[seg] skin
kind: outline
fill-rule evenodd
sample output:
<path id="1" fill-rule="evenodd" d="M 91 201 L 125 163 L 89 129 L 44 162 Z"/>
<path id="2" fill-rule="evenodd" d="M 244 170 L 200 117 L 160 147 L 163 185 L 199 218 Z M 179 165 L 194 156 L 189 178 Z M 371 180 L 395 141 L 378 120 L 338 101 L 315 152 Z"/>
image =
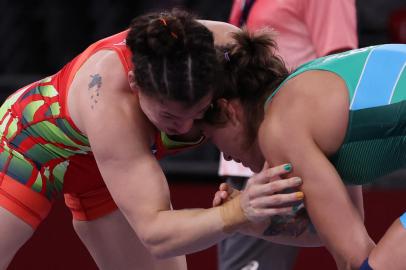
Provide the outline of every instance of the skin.
<path id="1" fill-rule="evenodd" d="M 100 269 L 128 269 L 130 265 L 135 269 L 152 269 L 156 270 L 163 269 L 186 269 L 186 263 L 185 256 L 181 256 L 164 260 L 158 260 L 147 250 L 129 225 L 129 224 L 120 211 L 116 211 L 104 217 L 90 222 L 73 220 L 75 230 L 82 241 L 86 243 L 87 248 Z M 107 234 L 100 235 L 104 232 L 110 232 Z"/>
<path id="2" fill-rule="evenodd" d="M 404 269 L 405 263 L 405 253 L 404 255 L 406 236 L 406 230 L 401 223 L 397 218 L 382 238 L 377 245 L 372 251 L 369 257 L 369 263 L 372 268 L 378 270 L 390 269 L 393 270 L 399 270 Z"/>
<path id="3" fill-rule="evenodd" d="M 175 118 L 162 120 L 161 115 L 168 111 L 175 116 L 186 116 L 189 121 L 201 116 L 201 111 L 210 104 L 210 98 L 191 108 L 160 100 L 155 100 L 142 94 L 131 80 L 129 85 L 128 80 L 133 74 L 122 74 L 121 64 L 114 53 L 100 51 L 100 55 L 94 54 L 94 64 L 91 57 L 84 65 L 83 70 L 76 77 L 78 88 L 73 81 L 69 99 L 73 102 L 69 106 L 73 120 L 88 137 L 97 162 L 106 184 L 119 208 L 132 228 L 137 234 L 141 241 L 154 256 L 161 258 L 183 254 L 190 248 L 183 242 L 193 242 L 209 231 L 216 232 L 209 238 L 209 242 L 222 236 L 222 221 L 217 209 L 202 212 L 198 219 L 207 226 L 199 235 L 195 234 L 194 229 L 187 220 L 196 215 L 195 210 L 185 211 L 171 211 L 169 191 L 165 177 L 156 159 L 151 153 L 150 148 L 154 139 L 155 127 L 165 131 L 183 132 L 186 128 L 176 126 L 183 121 Z M 93 109 L 89 105 L 89 98 L 86 92 L 80 89 L 80 85 L 87 85 L 89 76 L 94 73 L 99 74 L 104 80 L 99 101 Z M 186 224 L 182 236 L 173 237 L 179 229 L 179 224 Z M 113 149 L 108 149 L 104 146 L 114 140 L 121 138 Z M 107 89 L 120 89 L 113 92 Z M 195 248 L 201 248 L 199 242 Z M 103 119 L 102 125 L 98 119 Z M 178 249 L 173 249 L 176 244 Z"/>
<path id="4" fill-rule="evenodd" d="M 2 225 L 0 227 L 0 233 L 1 237 L 0 246 L 0 252 L 3 256 L 0 256 L 0 269 L 7 269 L 7 267 L 18 250 L 33 234 L 33 229 L 28 225 L 20 219 L 9 212 L 5 208 L 0 207 L 0 221 Z"/>
<path id="5" fill-rule="evenodd" d="M 183 135 L 191 128 L 193 120 L 201 118 L 205 109 L 209 106 L 212 97 L 208 96 L 193 106 L 189 106 L 165 100 L 154 99 L 143 94 L 134 83 L 132 73 L 125 74 L 118 56 L 113 51 L 101 50 L 90 57 L 78 71 L 70 87 L 68 97 L 68 109 L 75 124 L 88 138 L 104 181 L 119 209 L 112 213 L 92 221 L 73 221 L 74 228 L 92 255 L 100 269 L 134 269 L 144 265 L 146 269 L 186 269 L 185 258 L 177 256 L 207 248 L 229 235 L 223 231 L 225 224 L 220 212 L 220 207 L 204 209 L 172 210 L 168 185 L 158 162 L 151 152 L 150 148 L 154 141 L 154 136 L 157 129 L 173 134 L 181 134 L 181 138 L 195 139 L 195 129 Z M 7 242 L 1 241 L 8 249 L 2 248 L 3 253 L 0 257 L 0 264 L 4 269 L 18 249 L 32 234 L 34 230 L 17 218 L 3 210 L 0 214 L 0 221 L 4 235 L 14 235 Z M 241 193 L 241 207 L 247 219 L 252 221 L 264 219 L 272 215 L 285 213 L 287 209 L 271 207 L 280 203 L 268 202 L 266 207 L 251 205 L 250 200 L 265 195 L 257 194 L 253 196 L 248 193 Z M 218 45 L 227 40 L 227 33 L 237 28 L 224 23 L 204 22 L 213 32 Z M 272 168 L 264 171 L 263 175 L 251 181 L 251 185 L 265 185 L 270 179 L 286 172 L 279 168 Z M 300 183 L 290 179 L 279 187 L 297 187 Z M 292 202 L 292 197 L 285 196 L 287 204 Z M 115 147 L 106 147 L 113 142 Z M 159 261 L 166 258 L 171 258 L 164 261 Z"/>
<path id="6" fill-rule="evenodd" d="M 204 127 L 206 135 L 211 137 L 214 143 L 230 158 L 241 162 L 251 168 L 254 172 L 258 172 L 265 160 L 271 166 L 282 163 L 291 162 L 293 166 L 293 173 L 301 178 L 303 182 L 301 189 L 306 195 L 304 199 L 307 211 L 317 231 L 320 238 L 334 257 L 339 269 L 358 269 L 375 245 L 367 233 L 363 223 L 362 200 L 361 187 L 353 188 L 350 194 L 344 185 L 333 165 L 329 162 L 328 157 L 339 149 L 344 139 L 348 122 L 348 94 L 344 83 L 337 75 L 324 71 L 309 71 L 301 74 L 292 79 L 283 86 L 268 106 L 258 132 L 258 136 L 255 142 L 249 147 L 231 140 L 232 134 L 244 134 L 244 121 L 242 116 L 244 112 L 238 100 L 222 101 L 230 117 L 236 114 L 234 124 L 232 119 L 223 127 Z M 241 123 L 235 123 L 239 118 Z"/>
<path id="7" fill-rule="evenodd" d="M 318 236 L 316 231 L 308 216 L 309 215 L 300 215 L 300 212 L 297 212 L 290 207 L 290 211 L 286 213 L 286 216 L 279 216 L 276 218 L 272 217 L 261 224 L 257 224 L 254 226 L 247 226 L 239 230 L 239 232 L 279 244 L 286 245 L 304 247 L 318 247 L 323 246 L 323 244 Z M 221 183 L 219 189 L 215 194 L 212 205 L 214 206 L 218 206 L 238 195 L 240 191 L 236 190 L 226 183 Z M 364 221 L 364 216 L 362 195 L 360 186 L 347 186 L 347 190 L 352 201 L 359 211 L 362 218 Z M 269 189 L 275 191 L 275 192 L 269 192 L 273 199 L 284 196 L 297 196 L 295 192 L 287 195 L 283 194 L 276 194 L 275 186 L 271 186 L 271 182 L 259 188 L 259 190 Z M 275 181 L 282 178 L 275 178 L 270 181 Z"/>
<path id="8" fill-rule="evenodd" d="M 265 158 L 272 164 L 285 159 L 291 160 L 294 165 L 295 172 L 302 177 L 304 182 L 303 190 L 307 195 L 305 201 L 310 217 L 318 232 L 320 237 L 335 259 L 339 269 L 358 269 L 375 245 L 368 235 L 360 215 L 350 198 L 341 179 L 327 157 L 337 151 L 344 139 L 348 122 L 348 94 L 344 83 L 339 77 L 328 72 L 316 71 L 304 73 L 288 83 L 269 107 L 259 131 L 259 138 Z M 287 106 L 288 102 L 291 109 L 286 113 L 281 113 L 282 106 Z M 342 226 L 343 219 L 352 226 Z M 288 125 L 291 129 L 291 133 L 287 134 Z M 295 95 L 296 103 L 291 102 Z M 294 91 L 300 89 L 297 96 Z M 292 126 L 287 123 L 298 123 Z M 270 142 L 264 141 L 267 136 Z M 282 140 L 277 145 L 276 140 Z M 300 158 L 306 155 L 306 159 Z M 323 189 L 318 188 L 323 185 Z"/>

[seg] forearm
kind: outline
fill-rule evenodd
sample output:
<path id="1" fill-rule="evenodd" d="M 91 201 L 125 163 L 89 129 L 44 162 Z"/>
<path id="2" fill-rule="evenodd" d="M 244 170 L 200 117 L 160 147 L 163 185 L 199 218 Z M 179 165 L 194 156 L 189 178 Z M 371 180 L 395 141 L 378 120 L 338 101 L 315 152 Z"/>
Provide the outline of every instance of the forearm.
<path id="1" fill-rule="evenodd" d="M 293 246 L 310 247 L 318 247 L 323 245 L 305 210 L 303 208 L 302 211 L 298 212 L 296 216 L 272 216 L 268 223 L 245 230 L 243 233 L 251 235 L 269 241 L 280 244 Z"/>
<path id="2" fill-rule="evenodd" d="M 165 258 L 195 252 L 210 247 L 228 236 L 223 230 L 224 224 L 218 208 L 212 208 L 208 209 L 197 209 L 160 211 L 154 220 L 144 232 L 142 238 L 144 243 L 155 256 Z"/>
<path id="3" fill-rule="evenodd" d="M 239 197 L 237 197 L 218 207 L 207 209 L 170 210 L 158 211 L 153 218 L 138 220 L 138 222 L 130 222 L 144 244 L 155 256 L 163 258 L 170 257 L 195 252 L 209 247 L 227 237 L 229 233 L 233 232 L 247 223 L 247 218 L 241 208 Z"/>
<path id="4" fill-rule="evenodd" d="M 330 183 L 324 183 L 322 191 L 313 183 L 304 183 L 304 189 L 307 195 L 306 207 L 323 243 L 333 256 L 339 269 L 358 269 L 375 245 L 369 236 L 363 223 L 363 220 L 358 208 L 354 207 L 353 202 L 343 186 L 337 186 L 333 187 Z M 316 179 L 314 177 L 306 179 Z M 336 182 L 331 181 L 333 185 Z"/>
<path id="5" fill-rule="evenodd" d="M 271 236 L 263 235 L 259 237 L 263 239 L 274 243 L 291 246 L 304 247 L 319 247 L 323 246 L 323 244 L 317 234 L 312 231 L 314 229 L 310 228 L 307 228 L 303 233 L 297 236 L 287 235 L 282 234 L 278 235 Z"/>

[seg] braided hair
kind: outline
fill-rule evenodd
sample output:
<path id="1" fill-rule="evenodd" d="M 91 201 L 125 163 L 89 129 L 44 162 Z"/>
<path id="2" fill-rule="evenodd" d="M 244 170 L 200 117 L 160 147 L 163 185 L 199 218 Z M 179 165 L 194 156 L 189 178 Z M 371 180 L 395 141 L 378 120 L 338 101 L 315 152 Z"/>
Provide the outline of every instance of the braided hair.
<path id="1" fill-rule="evenodd" d="M 183 102 L 188 105 L 193 105 L 209 94 L 213 92 L 218 63 L 214 46 L 213 34 L 192 15 L 187 12 L 175 9 L 169 12 L 148 14 L 135 18 L 131 23 L 126 43 L 133 53 L 132 59 L 136 82 L 143 93 L 153 97 Z"/>

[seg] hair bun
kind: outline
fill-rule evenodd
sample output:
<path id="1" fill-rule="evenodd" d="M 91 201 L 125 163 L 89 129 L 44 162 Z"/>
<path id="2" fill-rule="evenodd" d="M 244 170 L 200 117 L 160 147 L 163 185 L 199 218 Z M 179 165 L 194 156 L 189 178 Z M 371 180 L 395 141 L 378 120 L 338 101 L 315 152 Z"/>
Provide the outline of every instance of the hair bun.
<path id="1" fill-rule="evenodd" d="M 245 29 L 241 31 L 234 34 L 233 37 L 236 41 L 235 45 L 232 51 L 232 54 L 237 54 L 239 59 L 241 60 L 241 65 L 266 65 L 274 55 L 277 45 L 275 41 L 275 33 L 271 30 L 267 28 L 254 32 L 250 32 Z"/>
<path id="2" fill-rule="evenodd" d="M 152 52 L 158 56 L 165 56 L 171 54 L 176 54 L 176 52 L 183 48 L 184 44 L 183 40 L 184 38 L 184 31 L 182 23 L 175 17 L 166 15 L 162 15 L 161 17 L 157 18 L 150 23 L 147 28 L 146 33 L 147 44 L 149 48 Z"/>

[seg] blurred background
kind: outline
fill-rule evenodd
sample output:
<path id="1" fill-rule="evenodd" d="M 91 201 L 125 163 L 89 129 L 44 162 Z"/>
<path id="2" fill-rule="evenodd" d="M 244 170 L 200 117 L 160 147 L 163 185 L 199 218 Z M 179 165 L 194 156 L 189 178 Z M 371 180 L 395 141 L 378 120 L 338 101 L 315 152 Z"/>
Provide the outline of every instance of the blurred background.
<path id="1" fill-rule="evenodd" d="M 58 71 L 66 63 L 95 41 L 125 29 L 132 18 L 146 12 L 181 7 L 194 13 L 203 19 L 228 21 L 233 0 L 180 0 L 118 1 L 106 0 L 58 1 L 34 0 L 28 1 L 0 0 L 0 100 L 2 101 L 12 92 L 24 85 Z M 73 231 L 70 214 L 64 206 L 62 198 L 55 205 L 49 217 L 40 227 L 32 239 L 19 251 L 9 269 L 97 269 L 93 261 Z M 219 153 L 213 146 L 207 145 L 196 150 L 163 160 L 162 165 L 169 179 L 174 208 L 210 207 L 212 196 L 221 180 L 217 173 Z M 406 0 L 356 0 L 359 47 L 385 43 L 406 43 Z M 406 173 L 401 171 L 386 178 L 366 188 L 365 196 L 366 222 L 371 235 L 377 240 L 395 218 L 405 211 L 406 199 Z M 332 258 L 323 248 L 302 249 L 296 262 L 295 269 L 334 269 Z M 216 269 L 216 247 L 188 256 L 189 269 Z"/>

